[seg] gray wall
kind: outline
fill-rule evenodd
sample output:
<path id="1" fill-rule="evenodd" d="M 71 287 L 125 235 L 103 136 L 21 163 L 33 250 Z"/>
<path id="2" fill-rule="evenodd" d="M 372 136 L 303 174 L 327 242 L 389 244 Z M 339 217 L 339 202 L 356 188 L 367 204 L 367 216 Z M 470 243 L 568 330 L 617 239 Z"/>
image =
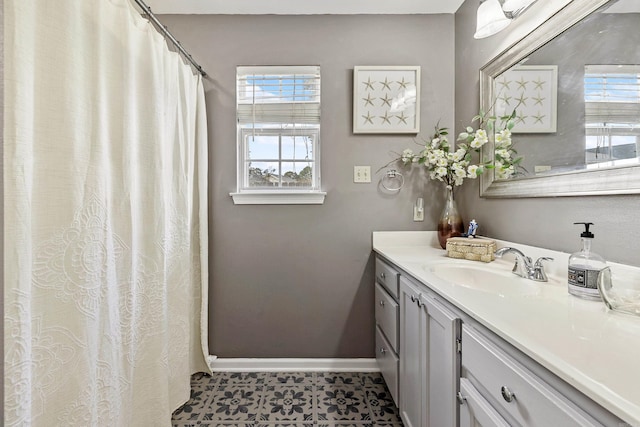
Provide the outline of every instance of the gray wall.
<path id="1" fill-rule="evenodd" d="M 210 170 L 210 352 L 221 357 L 374 357 L 373 268 L 370 233 L 375 230 L 412 230 L 435 229 L 435 221 L 441 209 L 440 194 L 433 204 L 428 199 L 426 221 L 417 223 L 412 222 L 412 207 L 416 197 L 429 195 L 440 186 L 427 184 L 415 177 L 398 195 L 386 195 L 377 185 L 381 175 L 374 173 L 372 184 L 353 184 L 353 165 L 371 165 L 373 172 L 397 156 L 392 153 L 413 145 L 414 136 L 392 135 L 352 135 L 352 80 L 354 65 L 422 65 L 422 101 L 421 122 L 424 135 L 428 134 L 440 118 L 442 124 L 453 125 L 454 69 L 454 16 L 450 15 L 371 16 L 185 16 L 174 15 L 160 17 L 210 76 L 205 85 L 209 124 Z M 329 193 L 323 206 L 235 206 L 229 195 L 236 187 L 235 72 L 237 65 L 321 65 L 322 107 L 321 140 L 323 189 Z"/>
<path id="2" fill-rule="evenodd" d="M 475 217 L 482 227 L 482 233 L 496 238 L 568 252 L 579 250 L 579 228 L 571 223 L 578 221 L 595 222 L 593 229 L 595 236 L 593 250 L 604 256 L 607 260 L 640 266 L 640 229 L 637 225 L 640 211 L 640 195 L 511 199 L 479 199 L 478 183 L 472 182 L 461 191 L 459 207 L 464 215 Z M 496 46 L 506 47 L 515 40 L 514 33 L 521 31 L 517 25 L 527 24 L 526 15 L 536 14 L 535 6 L 544 6 L 540 1 L 502 33 L 480 40 L 473 39 L 478 0 L 466 0 L 455 15 L 455 36 L 456 128 L 460 131 L 477 112 L 479 105 L 479 69 L 496 54 Z"/>

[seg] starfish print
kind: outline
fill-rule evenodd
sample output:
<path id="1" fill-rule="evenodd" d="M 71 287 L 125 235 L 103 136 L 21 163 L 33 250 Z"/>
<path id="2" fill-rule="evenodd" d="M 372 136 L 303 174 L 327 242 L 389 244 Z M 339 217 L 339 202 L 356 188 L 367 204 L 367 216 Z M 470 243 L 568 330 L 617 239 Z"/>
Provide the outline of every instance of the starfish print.
<path id="1" fill-rule="evenodd" d="M 390 85 L 391 82 L 389 82 L 387 77 L 386 76 L 384 82 L 378 82 L 382 85 L 382 89 L 384 89 L 391 90 Z"/>
<path id="2" fill-rule="evenodd" d="M 505 94 L 500 98 L 499 99 L 503 101 L 507 106 L 509 106 L 511 105 L 510 102 L 512 98 L 512 97 L 509 96 Z"/>
<path id="3" fill-rule="evenodd" d="M 394 116 L 398 119 L 398 124 L 403 123 L 403 124 L 407 124 L 407 120 L 409 117 L 410 116 L 405 116 L 404 112 L 402 112 L 400 113 L 402 114 Z"/>
<path id="4" fill-rule="evenodd" d="M 506 77 L 503 77 L 501 81 L 498 81 L 498 84 L 500 84 L 503 90 L 504 89 L 510 90 L 510 86 L 509 85 L 513 82 L 506 80 Z"/>
<path id="5" fill-rule="evenodd" d="M 380 116 L 378 117 L 382 119 L 381 125 L 382 123 L 383 125 L 386 121 L 386 123 L 391 124 L 390 119 L 393 116 L 389 116 L 387 111 L 385 111 L 384 116 Z"/>
<path id="6" fill-rule="evenodd" d="M 516 82 L 518 86 L 518 90 L 521 89 L 524 91 L 525 89 L 526 91 L 526 84 L 530 82 L 526 81 L 525 81 L 523 76 L 521 76 L 520 80 Z"/>
<path id="7" fill-rule="evenodd" d="M 519 104 L 517 105 L 521 105 L 526 106 L 526 100 L 529 98 L 524 96 L 524 93 L 521 93 L 519 98 L 516 98 Z"/>
<path id="8" fill-rule="evenodd" d="M 366 82 L 362 82 L 365 86 L 365 90 L 375 90 L 373 86 L 374 83 L 376 83 L 374 80 L 372 83 L 370 76 Z"/>
<path id="9" fill-rule="evenodd" d="M 366 117 L 365 115 L 361 116 L 363 117 L 365 121 L 364 124 L 371 123 L 369 124 L 373 124 L 373 116 L 371 116 L 369 111 L 368 110 Z"/>
<path id="10" fill-rule="evenodd" d="M 376 98 L 371 98 L 371 94 L 369 93 L 367 93 L 367 97 L 366 98 L 362 98 L 363 101 L 365 101 L 365 107 L 369 105 L 374 106 L 373 101 Z"/>
<path id="11" fill-rule="evenodd" d="M 534 105 L 538 105 L 542 106 L 543 105 L 543 101 L 547 98 L 543 97 L 542 98 L 540 93 L 539 92 L 538 95 L 531 98 L 535 101 Z"/>
<path id="12" fill-rule="evenodd" d="M 389 97 L 387 93 L 385 93 L 384 98 L 380 98 L 380 99 L 382 102 L 381 106 L 384 106 L 385 104 L 389 107 L 391 107 L 391 100 L 392 102 L 393 98 L 389 98 Z"/>
<path id="13" fill-rule="evenodd" d="M 543 86 L 546 82 L 541 80 L 541 79 L 539 76 L 536 81 L 533 81 L 534 85 L 535 85 L 535 89 L 542 90 L 543 90 Z"/>
<path id="14" fill-rule="evenodd" d="M 525 119 L 529 116 L 524 115 L 521 111 L 517 116 L 516 124 L 519 123 L 525 123 Z"/>
<path id="15" fill-rule="evenodd" d="M 539 111 L 538 110 L 538 114 L 533 116 L 534 120 L 534 124 L 537 123 L 543 124 L 543 119 L 545 116 L 546 115 L 541 115 Z"/>
<path id="16" fill-rule="evenodd" d="M 403 76 L 401 81 L 397 81 L 395 82 L 399 85 L 399 89 L 406 89 L 409 82 L 406 82 L 404 77 Z"/>

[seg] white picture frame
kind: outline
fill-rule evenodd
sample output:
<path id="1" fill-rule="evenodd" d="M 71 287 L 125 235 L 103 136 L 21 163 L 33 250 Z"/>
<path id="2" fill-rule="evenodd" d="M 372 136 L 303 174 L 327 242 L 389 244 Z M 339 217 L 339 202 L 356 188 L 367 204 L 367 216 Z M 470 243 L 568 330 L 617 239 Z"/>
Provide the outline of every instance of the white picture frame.
<path id="1" fill-rule="evenodd" d="M 353 134 L 377 134 L 396 133 L 417 134 L 420 130 L 420 66 L 354 66 L 353 102 Z"/>
<path id="2" fill-rule="evenodd" d="M 497 116 L 510 115 L 516 108 L 516 116 L 512 133 L 555 133 L 557 129 L 557 95 L 558 67 L 554 65 L 519 65 L 508 70 L 494 80 L 495 106 Z"/>

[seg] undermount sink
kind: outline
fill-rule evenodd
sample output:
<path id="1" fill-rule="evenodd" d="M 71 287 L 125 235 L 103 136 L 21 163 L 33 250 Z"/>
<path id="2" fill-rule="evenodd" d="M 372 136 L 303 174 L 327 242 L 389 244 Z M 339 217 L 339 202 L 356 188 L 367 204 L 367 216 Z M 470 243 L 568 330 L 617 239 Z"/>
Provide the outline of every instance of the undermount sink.
<path id="1" fill-rule="evenodd" d="M 428 272 L 453 285 L 484 292 L 497 294 L 501 296 L 520 296 L 529 297 L 538 296 L 542 293 L 541 286 L 545 285 L 541 282 L 536 282 L 516 276 L 509 270 L 500 270 L 493 266 L 489 266 L 463 263 L 440 263 L 436 264 L 426 265 L 423 268 Z"/>

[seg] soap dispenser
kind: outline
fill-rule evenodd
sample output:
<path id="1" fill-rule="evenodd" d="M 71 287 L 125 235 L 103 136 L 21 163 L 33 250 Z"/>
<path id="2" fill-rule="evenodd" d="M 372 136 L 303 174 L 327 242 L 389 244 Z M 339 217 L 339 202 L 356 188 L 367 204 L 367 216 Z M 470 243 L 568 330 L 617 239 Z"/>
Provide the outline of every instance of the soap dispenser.
<path id="1" fill-rule="evenodd" d="M 582 247 L 580 251 L 570 255 L 568 263 L 568 292 L 572 295 L 587 299 L 598 300 L 602 300 L 597 285 L 598 274 L 602 269 L 606 267 L 606 262 L 601 256 L 591 251 L 591 246 L 594 234 L 589 231 L 589 227 L 594 223 L 586 222 L 577 222 L 573 224 L 583 224 L 586 230 L 580 234 L 582 243 Z"/>

